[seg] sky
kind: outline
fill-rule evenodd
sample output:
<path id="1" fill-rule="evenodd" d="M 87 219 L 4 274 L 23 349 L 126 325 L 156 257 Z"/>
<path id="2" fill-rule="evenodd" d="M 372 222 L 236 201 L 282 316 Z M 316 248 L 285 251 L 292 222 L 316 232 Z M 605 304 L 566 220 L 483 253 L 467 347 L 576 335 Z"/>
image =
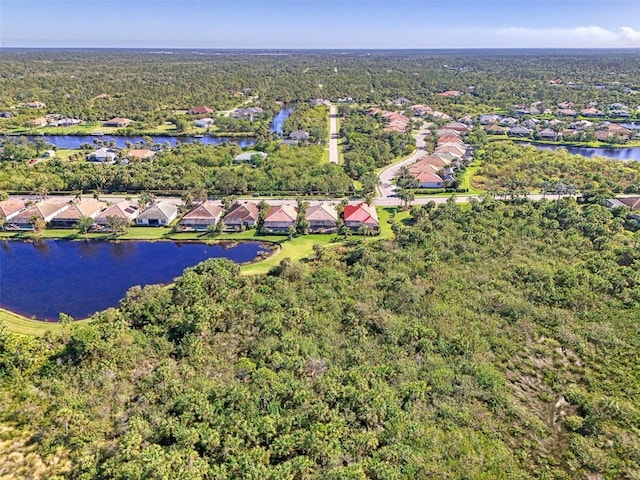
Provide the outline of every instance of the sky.
<path id="1" fill-rule="evenodd" d="M 0 47 L 81 47 L 250 49 L 255 48 L 279 49 L 484 48 L 640 48 L 640 0 L 304 0 L 0 0 Z"/>

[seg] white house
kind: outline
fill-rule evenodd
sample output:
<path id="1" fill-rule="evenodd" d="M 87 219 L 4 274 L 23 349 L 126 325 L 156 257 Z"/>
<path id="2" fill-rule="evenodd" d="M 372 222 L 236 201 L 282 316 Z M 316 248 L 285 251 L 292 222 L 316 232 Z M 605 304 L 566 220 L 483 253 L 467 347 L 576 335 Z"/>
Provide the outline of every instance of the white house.
<path id="1" fill-rule="evenodd" d="M 161 201 L 153 204 L 146 210 L 141 213 L 136 219 L 136 225 L 145 226 L 157 226 L 168 225 L 177 217 L 178 211 L 177 207 L 170 203 Z"/>
<path id="2" fill-rule="evenodd" d="M 199 128 L 208 128 L 214 125 L 214 119 L 210 118 L 203 118 L 194 121 L 195 126 Z"/>

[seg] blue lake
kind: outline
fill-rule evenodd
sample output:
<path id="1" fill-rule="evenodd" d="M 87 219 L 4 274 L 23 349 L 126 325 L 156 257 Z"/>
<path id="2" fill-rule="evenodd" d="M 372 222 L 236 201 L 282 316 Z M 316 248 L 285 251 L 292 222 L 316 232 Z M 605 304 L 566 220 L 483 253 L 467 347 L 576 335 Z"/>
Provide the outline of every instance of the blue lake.
<path id="1" fill-rule="evenodd" d="M 594 156 L 599 156 L 611 158 L 619 160 L 631 160 L 640 161 L 640 147 L 601 148 L 587 147 L 557 146 L 559 145 L 532 145 L 541 150 L 550 150 L 563 149 L 567 150 L 570 154 L 579 155 L 590 158 Z"/>
<path id="2" fill-rule="evenodd" d="M 81 145 L 86 144 L 97 145 L 96 142 L 105 142 L 108 144 L 113 140 L 116 147 L 125 148 L 128 141 L 134 146 L 139 142 L 144 144 L 145 142 L 142 136 L 114 136 L 110 135 L 94 136 L 58 135 L 43 135 L 41 136 L 25 136 L 28 140 L 40 139 L 56 146 L 61 149 L 78 149 Z M 236 143 L 243 148 L 255 144 L 255 139 L 248 137 L 213 137 L 209 136 L 197 137 L 181 137 L 159 136 L 150 136 L 153 142 L 163 146 L 167 141 L 172 147 L 179 143 L 189 143 L 198 142 L 209 145 L 215 145 L 223 143 Z"/>
<path id="3" fill-rule="evenodd" d="M 162 284 L 170 283 L 187 268 L 210 258 L 227 258 L 237 263 L 243 263 L 255 260 L 259 253 L 269 249 L 259 242 L 224 243 L 208 244 L 199 242 L 99 241 L 42 240 L 33 242 L 12 240 L 0 241 L 0 306 L 25 316 L 50 321 L 58 319 L 59 313 L 64 312 L 78 319 L 88 317 L 97 311 L 116 306 L 129 288 L 135 285 Z"/>

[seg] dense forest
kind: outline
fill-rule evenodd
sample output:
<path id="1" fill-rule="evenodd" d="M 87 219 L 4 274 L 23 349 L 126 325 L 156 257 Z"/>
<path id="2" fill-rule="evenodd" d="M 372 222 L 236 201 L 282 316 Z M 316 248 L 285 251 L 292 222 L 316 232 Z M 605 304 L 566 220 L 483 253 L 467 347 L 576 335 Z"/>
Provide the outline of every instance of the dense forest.
<path id="1" fill-rule="evenodd" d="M 170 55 L 147 51 L 73 51 L 3 49 L 0 55 L 0 110 L 31 101 L 45 102 L 47 111 L 77 118 L 102 120 L 116 116 L 125 116 L 142 122 L 157 123 L 165 119 L 168 112 L 187 109 L 195 105 L 206 105 L 218 111 L 236 106 L 247 95 L 260 98 L 266 108 L 273 108 L 273 102 L 293 103 L 319 97 L 333 99 L 351 97 L 361 104 L 379 104 L 403 96 L 415 103 L 428 103 L 453 115 L 477 114 L 538 101 L 550 106 L 565 100 L 581 104 L 593 101 L 605 104 L 627 100 L 629 88 L 640 89 L 640 59 L 633 52 L 551 51 L 510 52 L 506 51 L 467 52 L 435 51 L 303 52 L 279 52 L 275 54 L 224 51 L 180 52 Z M 435 94 L 455 89 L 466 94 L 455 98 L 443 98 Z M 549 84 L 551 79 L 561 79 L 562 85 Z M 103 94 L 108 96 L 104 99 L 94 98 Z"/>
<path id="2" fill-rule="evenodd" d="M 331 194 L 341 196 L 352 192 L 352 182 L 340 166 L 322 161 L 323 146 L 313 145 L 294 147 L 271 141 L 256 146 L 268 155 L 266 160 L 252 164 L 235 164 L 232 159 L 243 151 L 235 144 L 213 146 L 195 143 L 186 143 L 162 152 L 152 161 L 132 161 L 128 164 L 96 164 L 85 160 L 86 153 L 78 153 L 69 161 L 56 159 L 32 165 L 25 161 L 0 161 L 0 190 L 21 192 L 56 191 L 92 191 L 108 193 L 119 192 L 138 193 L 144 191 L 171 192 L 204 190 L 210 195 L 244 194 L 258 192 L 282 192 L 292 194 Z M 28 148 L 18 143 L 19 148 Z"/>
<path id="3" fill-rule="evenodd" d="M 496 191 L 505 191 L 517 184 L 529 192 L 540 189 L 551 191 L 557 186 L 571 186 L 573 190 L 582 192 L 597 191 L 609 192 L 609 196 L 618 193 L 636 193 L 640 185 L 640 162 L 632 161 L 622 161 L 601 157 L 586 158 L 580 155 L 574 155 L 562 150 L 540 150 L 532 146 L 524 146 L 505 141 L 488 143 L 483 149 L 478 151 L 478 157 L 482 162 L 482 166 L 473 179 L 474 185 L 479 188 Z"/>
<path id="4" fill-rule="evenodd" d="M 133 287 L 117 308 L 97 314 L 89 325 L 66 324 L 62 333 L 41 338 L 25 338 L 0 331 L 0 411 L 3 461 L 0 472 L 12 478 L 215 479 L 313 478 L 332 479 L 450 478 L 533 479 L 636 478 L 640 477 L 640 389 L 638 313 L 640 309 L 640 242 L 622 228 L 622 220 L 598 204 L 582 208 L 570 199 L 506 203 L 488 198 L 465 207 L 450 203 L 412 207 L 410 220 L 393 225 L 394 240 L 349 243 L 317 249 L 306 262 L 284 261 L 265 276 L 247 277 L 231 262 L 211 260 L 185 271 L 172 288 Z"/>

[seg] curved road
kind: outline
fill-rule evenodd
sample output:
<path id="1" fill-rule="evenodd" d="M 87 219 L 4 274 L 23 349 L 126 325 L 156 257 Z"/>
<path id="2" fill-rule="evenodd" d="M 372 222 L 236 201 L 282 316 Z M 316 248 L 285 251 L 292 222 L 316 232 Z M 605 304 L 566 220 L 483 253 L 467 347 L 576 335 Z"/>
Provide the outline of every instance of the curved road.
<path id="1" fill-rule="evenodd" d="M 380 172 L 379 176 L 380 182 L 379 191 L 380 189 L 380 195 L 375 202 L 378 205 L 384 204 L 389 205 L 386 201 L 390 199 L 398 200 L 394 198 L 396 186 L 391 182 L 398 173 L 401 168 L 414 162 L 419 158 L 425 155 L 425 139 L 428 128 L 430 128 L 430 123 L 424 122 L 419 132 L 415 135 L 416 143 L 416 149 L 411 156 L 399 162 L 389 166 Z M 384 199 L 385 203 L 379 203 Z M 400 204 L 399 200 L 394 204 Z"/>

